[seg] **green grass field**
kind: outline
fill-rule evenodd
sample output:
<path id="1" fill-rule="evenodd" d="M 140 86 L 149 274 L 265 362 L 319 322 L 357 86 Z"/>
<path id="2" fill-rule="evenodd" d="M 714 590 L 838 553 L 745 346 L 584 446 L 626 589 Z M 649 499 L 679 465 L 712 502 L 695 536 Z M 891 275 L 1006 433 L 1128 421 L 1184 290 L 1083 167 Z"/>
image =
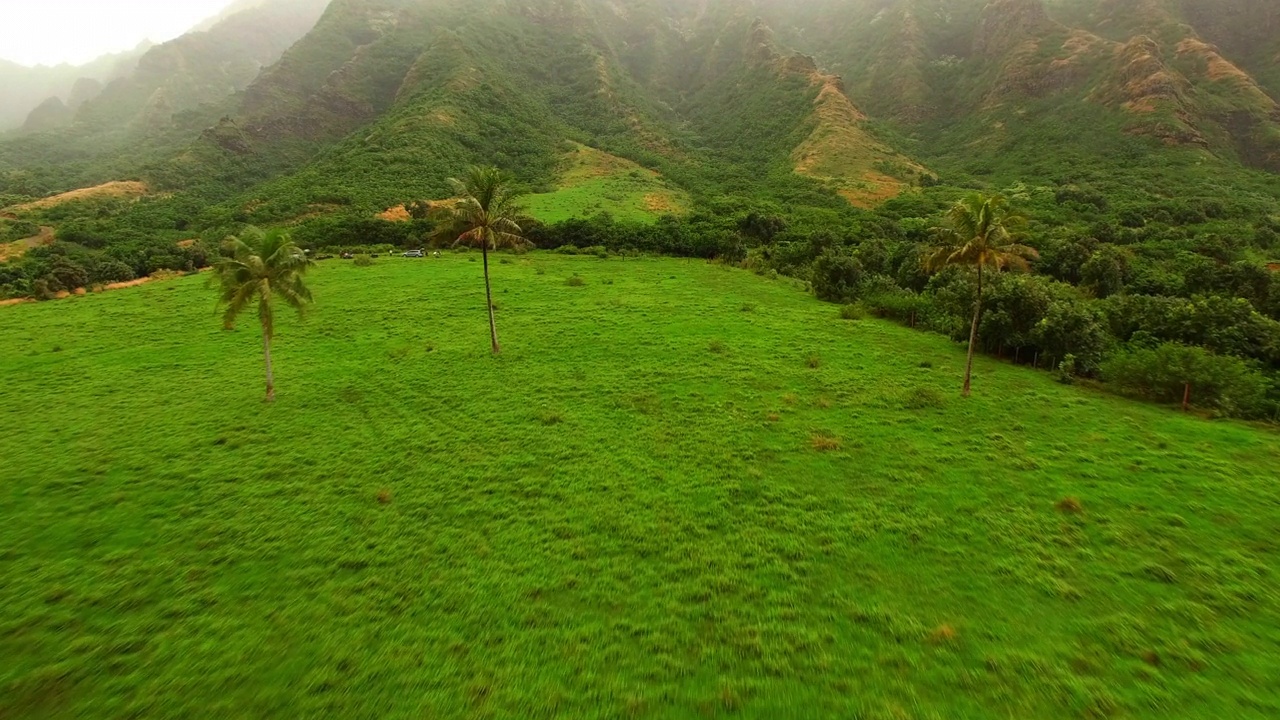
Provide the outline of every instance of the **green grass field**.
<path id="1" fill-rule="evenodd" d="M 1274 718 L 1280 715 L 1280 602 L 1277 598 L 1280 435 L 1245 425 L 1200 420 L 1054 383 L 1050 377 L 979 358 L 972 400 L 957 397 L 964 351 L 946 340 L 878 321 L 851 321 L 791 286 L 713 264 L 673 259 L 600 259 L 534 253 L 493 265 L 503 356 L 489 356 L 480 265 L 465 253 L 436 260 L 383 260 L 368 269 L 329 260 L 310 277 L 319 304 L 305 323 L 283 318 L 275 348 L 279 402 L 263 405 L 260 340 L 253 321 L 224 333 L 200 277 L 64 301 L 0 308 L 0 609 L 0 717 L 671 718 Z"/>

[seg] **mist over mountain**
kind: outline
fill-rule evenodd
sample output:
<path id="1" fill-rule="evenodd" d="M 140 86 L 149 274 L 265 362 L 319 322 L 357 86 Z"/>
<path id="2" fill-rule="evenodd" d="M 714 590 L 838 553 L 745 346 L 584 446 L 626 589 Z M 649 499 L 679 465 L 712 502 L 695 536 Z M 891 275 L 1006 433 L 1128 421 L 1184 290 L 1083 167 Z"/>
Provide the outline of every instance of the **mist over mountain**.
<path id="1" fill-rule="evenodd" d="M 133 50 L 104 56 L 86 64 L 77 66 L 68 65 L 28 67 L 0 59 L 0 132 L 20 127 L 33 109 L 55 98 L 61 103 L 73 105 L 83 101 L 83 96 L 75 92 L 76 85 L 83 80 L 99 83 L 105 83 L 130 74 L 141 56 L 152 46 L 148 43 L 144 43 Z"/>
<path id="2" fill-rule="evenodd" d="M 0 131 L 20 126 L 26 131 L 45 131 L 77 123 L 109 133 L 190 110 L 204 104 L 222 101 L 242 89 L 312 27 L 327 3 L 321 0 L 292 0 L 268 3 L 254 1 L 236 3 L 182 37 L 156 46 L 145 42 L 131 52 L 105 56 L 86 65 L 26 68 L 10 63 L 0 63 L 0 72 L 8 81 L 0 92 L 4 110 L 0 117 Z"/>

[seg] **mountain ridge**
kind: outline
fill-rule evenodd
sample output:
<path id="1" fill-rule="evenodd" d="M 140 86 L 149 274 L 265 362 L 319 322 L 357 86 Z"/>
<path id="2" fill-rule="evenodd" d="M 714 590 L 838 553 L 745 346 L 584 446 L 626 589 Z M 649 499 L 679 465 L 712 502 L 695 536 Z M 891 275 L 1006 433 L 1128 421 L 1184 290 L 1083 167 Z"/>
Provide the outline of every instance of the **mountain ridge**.
<path id="1" fill-rule="evenodd" d="M 1098 146 L 1145 139 L 1221 166 L 1280 171 L 1280 111 L 1268 83 L 1276 64 L 1261 59 L 1280 51 L 1258 27 L 1279 21 L 1276 13 L 1250 0 L 1229 0 L 1229 13 L 1214 16 L 1205 0 L 1085 3 L 1080 0 L 815 0 L 798 6 L 778 0 L 708 0 L 693 4 L 646 0 L 622 5 L 601 0 L 478 0 L 258 0 L 209 29 L 148 51 L 127 82 L 118 80 L 88 99 L 42 107 L 30 124 L 37 138 L 0 144 L 0 171 L 31 172 L 22 150 L 68 133 L 82 143 L 86 125 L 115 138 L 113 148 L 148 146 L 148 162 L 116 162 L 110 172 L 73 176 L 88 185 L 131 174 L 177 191 L 194 172 L 233 177 L 232 168 L 256 167 L 221 192 L 273 193 L 305 175 L 320 196 L 379 165 L 401 166 L 393 153 L 419 142 L 434 148 L 419 160 L 429 178 L 414 179 L 406 169 L 356 192 L 353 199 L 385 208 L 443 188 L 446 166 L 496 160 L 534 185 L 552 182 L 561 142 L 580 143 L 633 160 L 688 186 L 741 187 L 755 179 L 833 195 L 865 208 L 982 163 L 1004 164 L 997 148 L 1014 142 L 1027 147 L 1072 116 L 1089 117 Z M 262 47 L 264 53 L 208 77 L 178 69 L 202 53 L 201 40 L 222 47 Z M 315 10 L 316 20 L 297 21 L 296 41 L 251 45 L 258 25 L 298 8 Z M 49 190 L 66 189 L 72 175 L 54 183 L 65 163 L 53 162 Z"/>

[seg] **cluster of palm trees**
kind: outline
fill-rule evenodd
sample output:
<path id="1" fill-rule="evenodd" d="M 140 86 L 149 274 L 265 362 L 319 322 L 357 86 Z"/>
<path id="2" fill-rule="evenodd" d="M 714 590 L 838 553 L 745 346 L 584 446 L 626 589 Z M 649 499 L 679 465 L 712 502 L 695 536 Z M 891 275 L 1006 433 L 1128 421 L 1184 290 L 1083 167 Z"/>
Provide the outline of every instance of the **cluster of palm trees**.
<path id="1" fill-rule="evenodd" d="M 262 332 L 266 379 L 266 402 L 274 402 L 275 394 L 271 347 L 274 331 L 275 304 L 282 302 L 302 315 L 313 296 L 304 283 L 304 275 L 315 264 L 282 230 L 262 231 L 251 227 L 238 237 L 228 238 L 224 245 L 224 257 L 214 267 L 213 283 L 219 288 L 219 307 L 225 306 L 223 320 L 225 329 L 232 329 L 239 316 L 256 303 Z M 487 305 L 493 354 L 498 354 L 500 349 L 493 306 L 488 257 L 491 250 L 526 245 L 518 220 L 520 213 L 511 178 L 494 167 L 475 167 L 462 179 L 449 179 L 458 199 L 437 209 L 437 238 L 458 245 L 479 246 L 482 250 Z"/>
<path id="2" fill-rule="evenodd" d="M 224 327 L 231 330 L 240 315 L 256 303 L 262 332 L 266 379 L 266 402 L 275 401 L 271 346 L 274 330 L 274 306 L 278 300 L 302 314 L 313 297 L 302 279 L 314 262 L 283 231 L 251 229 L 226 241 L 223 259 L 216 264 L 213 280 L 220 289 L 219 306 L 225 305 Z M 935 246 L 925 259 L 926 268 L 934 272 L 955 264 L 976 269 L 977 289 L 962 394 L 970 397 L 972 370 L 983 306 L 984 275 L 989 271 L 999 272 L 1012 268 L 1027 269 L 1028 261 L 1038 256 L 1034 249 L 1021 243 L 1027 218 L 1012 212 L 1004 196 L 975 193 L 958 201 L 946 215 L 944 224 L 934 229 Z M 489 271 L 489 251 L 526 245 L 519 222 L 520 210 L 510 176 L 493 167 L 474 167 L 461 180 L 450 179 L 458 199 L 437 209 L 437 240 L 481 248 L 492 351 L 500 354 Z"/>

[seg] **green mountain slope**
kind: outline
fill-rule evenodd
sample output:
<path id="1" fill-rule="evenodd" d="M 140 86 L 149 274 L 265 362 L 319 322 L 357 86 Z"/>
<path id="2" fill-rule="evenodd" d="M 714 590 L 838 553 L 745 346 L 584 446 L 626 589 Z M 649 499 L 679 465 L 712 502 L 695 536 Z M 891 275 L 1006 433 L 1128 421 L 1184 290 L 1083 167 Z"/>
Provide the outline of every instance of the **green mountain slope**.
<path id="1" fill-rule="evenodd" d="M 1019 135 L 1051 155 L 1062 149 L 1053 126 L 1058 118 L 1088 119 L 1089 134 L 1107 134 L 1111 140 L 1098 142 L 1077 131 L 1074 144 L 1103 146 L 1123 141 L 1117 135 L 1149 137 L 1174 148 L 1206 149 L 1225 167 L 1244 165 L 1273 171 L 1280 167 L 1280 114 L 1267 88 L 1278 66 L 1275 37 L 1257 29 L 1275 25 L 1275 5 L 1241 0 L 1219 14 L 1208 1 L 1086 2 L 1080 0 L 890 0 L 849 3 L 815 0 L 797 8 L 764 0 L 764 11 L 782 30 L 782 37 L 853 80 L 848 86 L 853 99 L 877 117 L 894 119 L 922 138 L 923 155 L 963 150 L 971 156 L 994 158 L 1002 136 Z M 1080 105 L 1099 104 L 1107 111 L 1099 114 Z"/>
<path id="2" fill-rule="evenodd" d="M 1280 108 L 1273 97 L 1275 40 L 1264 31 L 1276 18 L 1266 4 L 1235 0 L 1219 15 L 1200 0 L 1086 3 L 1081 0 L 816 0 L 800 4 L 770 0 L 710 0 L 696 4 L 643 0 L 623 5 L 602 0 L 335 0 L 311 28 L 323 0 L 271 0 L 148 53 L 136 73 L 73 110 L 54 103 L 40 109 L 35 125 L 54 127 L 74 117 L 72 127 L 0 143 L 0 194 L 41 194 L 127 177 L 221 203 L 216 218 L 274 222 L 310 215 L 321 205 L 370 212 L 446 192 L 445 179 L 469 163 L 494 163 L 512 171 L 531 189 L 548 192 L 563 180 L 559 166 L 575 144 L 637 163 L 702 204 L 721 198 L 770 197 L 806 207 L 871 206 L 941 179 L 952 184 L 1060 183 L 1067 177 L 1118 189 L 1143 187 L 1156 196 L 1188 192 L 1210 173 L 1250 187 L 1264 187 L 1280 165 Z"/>
<path id="3" fill-rule="evenodd" d="M 569 141 L 641 163 L 696 195 L 748 192 L 762 180 L 835 195 L 890 196 L 908 187 L 923 170 L 865 132 L 862 114 L 847 101 L 838 79 L 822 74 L 811 60 L 785 54 L 752 16 L 731 12 L 689 19 L 680 29 L 632 24 L 645 5 L 621 11 L 601 3 L 533 2 L 511 12 L 504 3 L 396 2 L 343 1 L 334 4 L 311 33 L 247 90 L 227 153 L 254 161 L 294 163 L 295 169 L 253 191 L 243 204 L 254 209 L 249 218 L 265 223 L 304 214 L 322 198 L 374 209 L 448 191 L 444 180 L 470 162 L 494 162 L 513 171 L 533 188 L 553 186 Z M 636 44 L 665 46 L 680 62 L 646 62 L 631 52 Z M 186 159 L 208 162 L 209 142 Z"/>
<path id="4" fill-rule="evenodd" d="M 139 174 L 144 163 L 172 155 L 237 105 L 236 95 L 256 79 L 264 67 L 274 63 L 287 48 L 311 29 L 328 0 L 270 0 L 229 15 L 205 31 L 193 32 L 145 51 L 128 72 L 119 73 L 97 88 L 82 83 L 72 88 L 66 99 L 49 100 L 27 118 L 27 134 L 0 136 L 0 193 L 44 194 Z"/>

